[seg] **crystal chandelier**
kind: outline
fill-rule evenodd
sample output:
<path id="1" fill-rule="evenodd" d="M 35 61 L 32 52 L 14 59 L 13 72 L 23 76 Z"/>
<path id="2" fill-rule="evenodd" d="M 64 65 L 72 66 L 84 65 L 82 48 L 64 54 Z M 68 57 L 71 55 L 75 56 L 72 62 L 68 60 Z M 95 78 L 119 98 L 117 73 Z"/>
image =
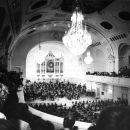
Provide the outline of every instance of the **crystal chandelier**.
<path id="1" fill-rule="evenodd" d="M 85 25 L 84 26 L 82 22 L 84 19 L 84 17 L 82 13 L 79 9 L 79 7 L 78 5 L 75 9 L 75 10 L 72 15 L 71 20 L 71 25 L 67 26 L 69 27 L 68 31 L 66 31 L 64 36 L 63 36 L 62 40 L 64 44 L 72 53 L 76 55 L 80 55 L 86 50 L 88 46 L 92 44 L 92 42 L 91 35 L 89 34 Z"/>
<path id="2" fill-rule="evenodd" d="M 43 60 L 44 60 L 44 56 L 40 43 L 40 33 L 39 36 L 39 40 L 38 51 L 36 53 L 35 57 L 36 61 L 38 64 L 42 64 Z"/>
<path id="3" fill-rule="evenodd" d="M 93 58 L 91 57 L 90 52 L 87 52 L 87 56 L 85 57 L 84 62 L 87 64 L 91 64 L 93 62 Z"/>

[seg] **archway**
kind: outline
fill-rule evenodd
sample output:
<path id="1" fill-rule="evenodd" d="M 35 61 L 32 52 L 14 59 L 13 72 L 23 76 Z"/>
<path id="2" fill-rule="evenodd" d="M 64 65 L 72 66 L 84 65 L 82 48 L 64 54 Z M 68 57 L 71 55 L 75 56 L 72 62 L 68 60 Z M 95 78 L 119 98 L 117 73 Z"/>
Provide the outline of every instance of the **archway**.
<path id="1" fill-rule="evenodd" d="M 48 41 L 50 42 L 45 42 L 41 43 L 41 48 L 44 54 L 43 57 L 45 57 L 49 52 L 50 50 L 53 53 L 56 58 L 58 58 L 62 56 L 64 60 L 63 71 L 64 71 L 63 73 L 63 77 L 61 77 L 65 79 L 68 78 L 82 78 L 85 74 L 85 72 L 83 72 L 83 65 L 82 67 L 80 61 L 79 63 L 79 59 L 78 57 L 73 55 L 63 44 L 59 44 L 58 42 L 52 41 Z M 38 45 L 37 45 L 29 51 L 26 58 L 26 78 L 32 80 L 36 80 L 38 79 L 36 71 L 37 71 L 36 68 L 37 63 L 36 60 L 36 52 L 37 52 L 39 48 L 38 49 Z M 46 78 L 48 78 L 47 76 Z"/>
<path id="2" fill-rule="evenodd" d="M 127 66 L 129 69 L 130 65 L 130 45 L 128 45 L 124 43 L 120 44 L 118 51 L 119 55 L 119 69 L 125 66 Z"/>

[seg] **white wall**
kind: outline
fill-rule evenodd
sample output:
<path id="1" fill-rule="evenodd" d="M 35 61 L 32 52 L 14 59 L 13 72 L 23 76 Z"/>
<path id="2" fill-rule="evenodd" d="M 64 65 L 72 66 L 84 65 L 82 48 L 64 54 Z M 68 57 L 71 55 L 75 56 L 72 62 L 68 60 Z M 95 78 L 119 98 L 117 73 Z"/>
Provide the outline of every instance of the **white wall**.
<path id="1" fill-rule="evenodd" d="M 17 42 L 19 42 L 17 46 L 16 46 L 14 51 L 13 54 L 11 61 L 11 66 L 21 66 L 23 72 L 23 76 L 26 77 L 26 57 L 29 51 L 34 47 L 39 44 L 39 34 L 34 34 L 36 35 L 32 35 L 26 38 L 19 41 Z M 44 32 L 40 33 L 40 42 L 49 41 L 55 41 L 58 39 L 55 39 L 51 32 Z"/>
<path id="2" fill-rule="evenodd" d="M 130 45 L 126 45 L 123 47 L 122 48 L 119 52 L 119 68 L 124 67 L 125 66 L 130 67 L 129 61 L 130 51 Z"/>
<path id="3" fill-rule="evenodd" d="M 44 60 L 44 59 L 49 52 L 50 50 L 53 53 L 56 58 L 60 58 L 61 56 L 64 58 L 63 71 L 64 69 L 63 78 L 81 78 L 85 75 L 85 71 L 84 70 L 85 66 L 79 62 L 79 57 L 78 57 L 74 55 L 63 45 L 53 41 L 51 41 L 49 42 L 41 43 L 41 49 L 43 53 L 43 62 Z M 26 78 L 31 80 L 32 79 L 37 79 L 37 75 L 36 68 L 37 61 L 36 61 L 37 59 L 36 54 L 39 48 L 40 47 L 36 46 L 30 50 L 27 56 L 26 63 Z M 53 76 L 55 76 L 54 74 Z"/>
<path id="4" fill-rule="evenodd" d="M 92 90 L 96 92 L 96 97 L 103 99 L 103 100 L 108 99 L 113 99 L 113 85 L 111 85 L 103 83 L 98 83 L 94 82 L 90 81 L 92 82 L 87 81 L 86 84 L 88 90 Z"/>
<path id="5" fill-rule="evenodd" d="M 93 64 L 94 71 L 102 72 L 107 71 L 106 68 L 106 64 L 105 55 L 103 51 L 99 49 L 97 49 L 95 55 L 94 59 Z"/>
<path id="6" fill-rule="evenodd" d="M 121 98 L 121 87 L 117 86 L 114 86 L 113 89 L 113 99 L 116 100 L 118 99 L 116 98 Z"/>
<path id="7" fill-rule="evenodd" d="M 38 45 L 39 41 L 39 34 L 34 34 L 36 35 L 32 35 L 26 38 L 19 41 L 18 40 L 18 45 L 16 45 L 15 50 L 14 50 L 11 62 L 11 65 L 12 67 L 19 66 L 21 67 L 23 72 L 23 76 L 26 77 L 26 58 L 29 51 L 37 45 Z M 90 65 L 86 65 L 84 62 L 85 53 L 81 55 L 82 56 L 78 58 L 81 60 L 79 60 L 81 67 L 83 73 L 86 73 L 85 72 L 90 70 L 95 71 L 108 71 L 107 68 L 106 54 L 107 55 L 109 54 L 105 53 L 106 49 L 105 47 L 104 50 L 100 47 L 96 49 L 96 51 L 95 52 L 92 48 L 92 53 L 94 57 L 93 56 L 94 60 L 93 63 Z M 55 39 L 55 37 L 54 37 L 52 32 L 43 32 L 41 33 L 40 34 L 40 41 L 41 43 L 45 43 L 45 41 L 56 41 L 58 40 L 60 44 L 63 44 L 61 39 Z M 73 61 L 74 63 L 74 59 L 73 57 Z M 76 71 L 78 70 L 73 70 Z"/>
<path id="8" fill-rule="evenodd" d="M 104 100 L 107 99 L 113 99 L 113 86 L 108 84 L 103 84 L 105 83 L 101 84 L 100 85 L 100 98 Z"/>
<path id="9" fill-rule="evenodd" d="M 79 60 L 79 57 L 77 57 L 71 54 L 65 47 L 62 42 L 58 41 L 55 41 L 56 40 L 52 35 L 51 37 L 51 32 L 41 33 L 40 35 L 41 39 L 40 40 L 41 44 L 43 44 L 43 51 L 44 51 L 46 55 L 48 50 L 49 52 L 49 48 L 53 50 L 55 53 L 56 55 L 56 51 L 58 51 L 60 55 L 62 53 L 65 58 L 65 77 L 75 77 L 75 78 L 79 77 L 81 78 L 84 74 L 85 76 L 86 70 L 86 66 L 84 62 Z M 38 46 L 39 40 L 39 35 L 33 35 L 23 40 L 19 41 L 19 43 L 16 47 L 13 54 L 12 59 L 12 64 L 11 62 L 12 69 L 16 66 L 20 66 L 22 69 L 24 79 L 26 77 L 26 59 L 28 54 L 31 49 L 36 47 L 37 44 Z M 32 68 L 34 66 L 32 61 L 32 64 L 27 65 L 29 67 L 27 68 Z M 33 75 L 35 70 L 33 70 L 29 72 L 33 73 L 31 74 Z M 46 48 L 44 44 L 47 43 L 44 41 L 48 41 Z M 33 62 L 34 60 L 33 55 L 31 53 L 32 59 Z M 54 41 L 54 42 L 53 46 L 51 46 L 52 42 L 50 41 Z M 58 43 L 59 45 L 59 46 L 57 45 Z M 54 43 L 56 42 L 56 44 Z"/>

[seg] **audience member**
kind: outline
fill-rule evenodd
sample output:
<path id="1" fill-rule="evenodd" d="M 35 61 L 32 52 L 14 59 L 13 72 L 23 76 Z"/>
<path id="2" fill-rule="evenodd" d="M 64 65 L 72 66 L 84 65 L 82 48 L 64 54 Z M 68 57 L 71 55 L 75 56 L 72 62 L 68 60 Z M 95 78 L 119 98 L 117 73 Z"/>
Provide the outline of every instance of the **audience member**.
<path id="1" fill-rule="evenodd" d="M 128 115 L 126 115 L 126 116 L 120 124 L 120 129 L 118 130 L 130 130 L 130 114 Z"/>
<path id="2" fill-rule="evenodd" d="M 34 104 L 33 107 L 45 112 L 56 115 L 57 116 L 64 117 L 64 121 L 63 122 L 64 129 L 74 130 L 78 127 L 74 127 L 75 121 L 76 120 L 88 122 L 95 123 L 96 125 L 90 127 L 89 130 L 130 130 L 130 108 L 126 107 L 127 103 L 126 101 L 120 100 L 116 101 L 110 100 L 104 101 L 100 100 L 102 101 L 90 102 L 84 102 L 86 101 L 80 102 L 73 102 L 72 106 L 67 108 L 65 104 L 65 106 L 56 104 L 47 104 L 49 105 L 43 104 Z M 15 72 L 4 72 L 2 73 L 7 74 L 7 76 L 2 74 L 1 79 L 0 77 L 0 82 L 5 84 L 9 89 L 9 93 L 6 100 L 4 102 L 4 106 L 2 103 L 2 106 L 3 112 L 8 120 L 2 119 L 0 119 L 0 130 L 19 130 L 19 124 L 16 122 L 19 120 L 23 120 L 29 123 L 31 130 L 54 130 L 54 126 L 51 122 L 47 121 L 44 120 L 30 113 L 26 104 L 18 102 L 18 98 L 16 93 L 19 86 L 22 85 L 22 78 L 21 80 L 20 75 Z M 43 82 L 37 83 L 36 82 L 32 83 L 28 82 L 25 87 L 24 90 L 26 100 L 31 100 L 40 99 L 44 100 L 49 99 L 53 101 L 57 98 L 61 98 L 65 97 L 69 100 L 75 99 L 78 100 L 79 98 L 88 96 L 95 97 L 95 92 L 90 92 L 88 91 L 86 86 L 84 85 L 71 83 L 69 82 L 61 82 L 57 81 L 54 83 L 51 82 L 47 83 Z M 110 74 L 106 72 L 94 72 L 94 75 L 113 76 L 117 76 L 119 75 L 114 72 Z M 70 116 L 65 116 L 70 110 L 73 114 L 74 112 L 75 117 L 68 115 Z M 120 76 L 130 77 L 129 76 L 129 72 L 126 76 L 120 72 Z M 124 68 L 125 72 L 128 72 L 128 68 Z M 99 115 L 97 115 L 97 112 L 102 113 Z M 3 94 L 3 89 L 0 89 L 0 90 Z M 119 105 L 117 106 L 111 106 L 113 105 Z M 1 103 L 2 99 L 0 102 Z"/>
<path id="3" fill-rule="evenodd" d="M 9 94 L 8 94 L 7 98 L 3 106 L 2 112 L 4 113 L 7 118 L 7 119 L 11 120 L 9 119 L 18 119 L 25 120 L 26 122 L 26 118 L 29 112 L 27 104 L 21 103 L 18 102 L 18 97 L 15 91 L 13 94 L 13 92 Z"/>
<path id="4" fill-rule="evenodd" d="M 71 112 L 74 113 L 75 117 L 75 120 L 80 121 L 82 121 L 92 123 L 96 122 L 97 119 L 99 115 L 101 110 L 106 107 L 109 106 L 114 105 L 123 106 L 127 106 L 126 102 L 125 101 L 120 99 L 121 100 L 115 100 L 117 101 L 111 100 L 100 100 L 89 102 L 91 101 L 78 101 L 72 102 L 72 105 L 68 107 L 68 106 L 65 105 L 67 104 L 59 104 L 55 102 L 56 103 L 33 103 L 28 105 L 30 105 L 34 108 L 43 112 L 53 115 L 61 117 L 63 117 L 69 113 L 67 112 Z"/>
<path id="5" fill-rule="evenodd" d="M 73 128 L 75 123 L 75 119 L 73 115 L 72 114 L 68 114 L 68 115 L 64 117 L 63 125 L 64 129 L 69 128 L 67 129 L 72 130 L 72 128 Z"/>
<path id="6" fill-rule="evenodd" d="M 117 77 L 122 77 L 129 78 L 130 76 L 130 68 L 126 67 L 128 66 L 124 66 L 120 68 L 118 73 L 114 72 L 98 72 L 96 71 L 92 73 L 88 72 L 90 71 L 86 72 L 86 75 L 91 75 L 104 76 Z"/>
<path id="7" fill-rule="evenodd" d="M 18 130 L 12 122 L 8 120 L 0 119 L 0 130 Z"/>
<path id="8" fill-rule="evenodd" d="M 50 121 L 46 121 L 39 117 L 35 115 L 30 115 L 29 123 L 31 130 L 54 130 L 54 126 Z"/>
<path id="9" fill-rule="evenodd" d="M 130 109 L 129 107 L 121 106 L 111 106 L 107 107 L 101 111 L 101 113 L 96 123 L 96 126 L 93 126 L 88 129 L 92 130 L 128 130 L 130 127 L 129 120 L 130 122 Z"/>

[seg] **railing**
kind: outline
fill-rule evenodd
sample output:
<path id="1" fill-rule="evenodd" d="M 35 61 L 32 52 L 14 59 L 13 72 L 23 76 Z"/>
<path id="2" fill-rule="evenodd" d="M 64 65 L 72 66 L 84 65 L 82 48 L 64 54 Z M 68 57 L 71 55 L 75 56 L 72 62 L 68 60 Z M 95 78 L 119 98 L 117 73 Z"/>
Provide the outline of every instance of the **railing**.
<path id="1" fill-rule="evenodd" d="M 124 86 L 125 88 L 125 86 L 130 88 L 130 78 L 118 77 L 114 77 L 104 76 L 90 75 L 86 75 L 86 81 L 98 82 L 102 83 L 106 83 L 119 86 Z"/>
<path id="2" fill-rule="evenodd" d="M 35 115 L 36 115 L 42 118 L 42 119 L 51 121 L 54 125 L 57 125 L 61 128 L 63 128 L 63 118 L 56 116 L 45 113 L 35 109 L 31 107 L 29 107 L 29 111 Z M 84 122 L 78 121 L 76 121 L 75 124 L 75 126 L 78 126 L 78 130 L 86 130 L 93 124 L 91 123 Z"/>

